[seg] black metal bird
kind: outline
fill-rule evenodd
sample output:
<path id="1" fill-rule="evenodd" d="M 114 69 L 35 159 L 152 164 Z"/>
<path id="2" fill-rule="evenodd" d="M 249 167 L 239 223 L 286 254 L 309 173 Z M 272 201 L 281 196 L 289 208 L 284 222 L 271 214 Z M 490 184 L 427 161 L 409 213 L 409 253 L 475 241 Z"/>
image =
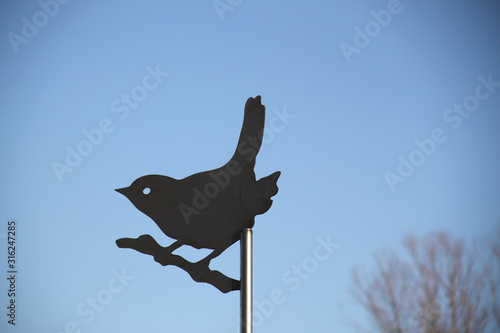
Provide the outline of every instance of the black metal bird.
<path id="1" fill-rule="evenodd" d="M 261 103 L 261 96 L 247 99 L 244 112 L 244 120 L 235 153 L 225 165 L 217 169 L 198 173 L 179 180 L 161 175 L 149 175 L 138 178 L 128 187 L 115 190 L 127 197 L 139 210 L 151 218 L 166 235 L 177 240 L 164 250 L 169 254 L 182 245 L 189 245 L 195 248 L 214 249 L 211 253 L 199 262 L 208 268 L 209 262 L 238 240 L 242 229 L 253 227 L 255 216 L 267 212 L 272 204 L 271 197 L 278 193 L 277 181 L 280 175 L 279 171 L 257 181 L 254 172 L 255 160 L 262 143 L 265 118 L 265 107 Z M 129 247 L 121 239 L 116 242 L 121 247 Z M 149 250 L 137 249 L 141 252 L 151 254 Z"/>

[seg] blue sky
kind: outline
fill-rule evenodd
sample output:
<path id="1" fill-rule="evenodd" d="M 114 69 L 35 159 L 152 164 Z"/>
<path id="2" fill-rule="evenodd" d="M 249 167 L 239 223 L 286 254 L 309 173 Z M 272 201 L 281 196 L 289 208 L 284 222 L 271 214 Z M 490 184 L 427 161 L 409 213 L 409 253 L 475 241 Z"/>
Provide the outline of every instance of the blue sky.
<path id="1" fill-rule="evenodd" d="M 6 234 L 9 219 L 17 222 L 17 326 L 8 325 L 4 313 L 0 322 L 1 332 L 196 332 L 238 332 L 239 293 L 222 294 L 210 285 L 194 283 L 186 273 L 175 267 L 162 267 L 145 255 L 115 247 L 115 239 L 149 233 L 165 246 L 171 242 L 153 222 L 112 189 L 126 186 L 142 175 L 156 173 L 178 178 L 222 166 L 232 155 L 239 134 L 246 98 L 260 94 L 267 109 L 267 133 L 255 167 L 258 178 L 280 170 L 279 192 L 270 211 L 256 219 L 254 242 L 256 332 L 354 332 L 349 321 L 363 321 L 366 317 L 349 295 L 351 268 L 372 266 L 372 252 L 384 248 L 400 249 L 401 238 L 408 233 L 424 234 L 437 228 L 453 231 L 456 236 L 472 238 L 487 234 L 500 220 L 500 164 L 500 88 L 499 1 L 274 1 L 65 1 L 3 1 L 0 17 L 2 78 L 0 82 L 1 234 Z M 237 244 L 211 263 L 213 267 L 238 279 L 239 261 Z M 6 273 L 6 242 L 1 238 L 1 268 Z M 186 250 L 179 252 L 194 260 L 209 252 Z M 8 300 L 3 282 L 0 297 L 3 309 Z M 84 156 L 67 160 L 68 151 L 81 151 Z"/>

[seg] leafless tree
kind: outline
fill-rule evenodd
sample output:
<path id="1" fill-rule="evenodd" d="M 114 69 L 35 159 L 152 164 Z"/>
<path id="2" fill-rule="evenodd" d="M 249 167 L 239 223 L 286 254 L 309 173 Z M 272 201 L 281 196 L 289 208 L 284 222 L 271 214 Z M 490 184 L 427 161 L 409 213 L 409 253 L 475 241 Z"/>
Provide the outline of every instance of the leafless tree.
<path id="1" fill-rule="evenodd" d="M 490 310 L 490 316 L 492 317 L 491 324 L 493 330 L 500 333 L 500 227 L 497 227 L 495 231 L 485 242 L 486 244 L 485 248 L 489 250 L 485 265 L 486 292 L 487 298 L 489 300 L 488 307 Z"/>
<path id="2" fill-rule="evenodd" d="M 439 231 L 421 238 L 411 235 L 406 237 L 403 242 L 407 253 L 403 256 L 392 251 L 385 251 L 375 254 L 375 267 L 372 272 L 363 274 L 359 269 L 353 271 L 354 287 L 351 293 L 368 314 L 372 332 L 395 333 L 482 333 L 497 332 L 500 328 L 499 288 L 500 280 L 500 237 L 494 238 L 477 246 L 467 243 L 462 239 L 454 239 L 450 233 Z M 500 228 L 496 235 L 500 236 Z M 484 258 L 490 258 L 485 263 Z"/>

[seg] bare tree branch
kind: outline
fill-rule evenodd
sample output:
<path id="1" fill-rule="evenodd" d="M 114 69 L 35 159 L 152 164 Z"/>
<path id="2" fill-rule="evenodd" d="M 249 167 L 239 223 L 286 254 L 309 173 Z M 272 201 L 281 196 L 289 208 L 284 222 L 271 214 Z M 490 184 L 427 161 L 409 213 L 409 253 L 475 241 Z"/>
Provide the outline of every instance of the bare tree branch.
<path id="1" fill-rule="evenodd" d="M 469 333 L 493 332 L 490 329 L 494 322 L 500 329 L 499 294 L 500 272 L 500 227 L 497 237 L 487 248 L 492 254 L 492 262 L 484 270 L 480 260 L 484 255 L 484 249 L 479 250 L 471 247 L 462 239 L 454 239 L 449 232 L 435 232 L 421 238 L 410 235 L 404 239 L 403 244 L 409 255 L 409 259 L 404 259 L 393 252 L 384 251 L 375 255 L 375 268 L 371 275 L 361 275 L 360 270 L 354 270 L 352 275 L 355 288 L 350 293 L 369 314 L 372 326 L 379 332 L 408 333 Z"/>
<path id="2" fill-rule="evenodd" d="M 151 235 L 142 235 L 136 239 L 128 238 L 123 238 L 116 241 L 116 244 L 121 248 L 130 248 L 142 253 L 152 255 L 157 262 L 164 266 L 169 265 L 177 266 L 187 272 L 195 282 L 204 282 L 209 283 L 224 293 L 241 289 L 240 288 L 240 282 L 230 278 L 218 271 L 210 270 L 207 264 L 202 261 L 195 263 L 190 262 L 180 256 L 173 254 L 165 248 L 159 245 Z"/>

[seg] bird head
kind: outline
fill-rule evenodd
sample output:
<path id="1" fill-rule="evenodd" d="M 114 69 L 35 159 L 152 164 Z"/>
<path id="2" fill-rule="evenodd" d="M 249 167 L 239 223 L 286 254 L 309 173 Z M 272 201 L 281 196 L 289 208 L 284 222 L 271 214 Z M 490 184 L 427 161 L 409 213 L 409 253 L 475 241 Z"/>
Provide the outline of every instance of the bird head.
<path id="1" fill-rule="evenodd" d="M 114 190 L 122 194 L 129 199 L 134 206 L 142 212 L 151 217 L 154 213 L 155 209 L 164 201 L 169 198 L 167 197 L 171 187 L 169 183 L 174 180 L 166 176 L 156 175 L 147 175 L 137 179 L 128 187 L 116 189 Z"/>

